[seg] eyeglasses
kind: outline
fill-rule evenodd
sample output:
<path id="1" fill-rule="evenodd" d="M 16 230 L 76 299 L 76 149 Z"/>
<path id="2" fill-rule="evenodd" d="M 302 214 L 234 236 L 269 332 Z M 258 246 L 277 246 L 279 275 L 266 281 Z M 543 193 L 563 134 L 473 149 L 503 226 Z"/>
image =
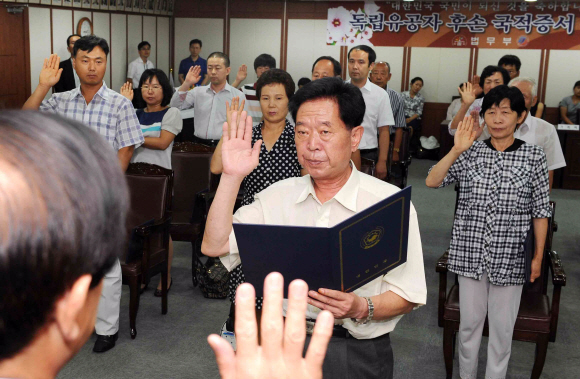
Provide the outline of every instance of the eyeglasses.
<path id="1" fill-rule="evenodd" d="M 149 85 L 143 85 L 141 88 L 142 91 L 148 91 L 150 90 L 155 91 L 162 90 L 162 87 L 159 85 L 147 86 Z"/>

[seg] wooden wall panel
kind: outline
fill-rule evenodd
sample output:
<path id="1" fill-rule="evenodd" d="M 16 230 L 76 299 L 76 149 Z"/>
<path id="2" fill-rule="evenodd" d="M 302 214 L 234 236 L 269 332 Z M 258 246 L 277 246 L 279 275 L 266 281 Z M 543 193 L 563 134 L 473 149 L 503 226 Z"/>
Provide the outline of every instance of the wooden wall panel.
<path id="1" fill-rule="evenodd" d="M 435 136 L 439 140 L 441 122 L 446 119 L 446 114 L 450 103 L 442 103 L 426 102 L 424 105 L 424 109 L 423 114 L 421 119 L 422 121 L 422 135 L 427 137 L 431 136 Z"/>
<path id="2" fill-rule="evenodd" d="M 176 2 L 174 13 L 175 18 L 224 18 L 226 13 L 227 0 L 181 0 Z"/>
<path id="3" fill-rule="evenodd" d="M 327 18 L 328 9 L 331 5 L 331 2 L 287 2 L 287 10 L 288 18 L 293 19 L 321 19 L 326 20 Z"/>

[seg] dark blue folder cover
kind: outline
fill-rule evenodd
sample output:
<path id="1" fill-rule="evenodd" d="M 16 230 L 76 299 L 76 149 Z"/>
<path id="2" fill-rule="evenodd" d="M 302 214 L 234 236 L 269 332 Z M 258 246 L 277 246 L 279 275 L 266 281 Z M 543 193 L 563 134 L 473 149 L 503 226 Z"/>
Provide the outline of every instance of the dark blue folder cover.
<path id="1" fill-rule="evenodd" d="M 350 292 L 406 262 L 407 258 L 408 232 L 411 192 L 410 186 L 330 228 L 268 225 L 238 224 L 233 225 L 246 280 L 255 287 L 257 296 L 263 296 L 263 280 L 270 272 L 277 271 L 284 276 L 286 287 L 293 279 L 302 279 L 308 283 L 310 289 L 326 288 Z"/>

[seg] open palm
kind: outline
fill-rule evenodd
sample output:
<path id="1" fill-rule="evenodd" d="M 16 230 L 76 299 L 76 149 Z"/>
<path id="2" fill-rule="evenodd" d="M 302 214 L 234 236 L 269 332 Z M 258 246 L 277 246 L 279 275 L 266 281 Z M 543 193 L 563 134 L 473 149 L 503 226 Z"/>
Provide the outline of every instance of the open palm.
<path id="1" fill-rule="evenodd" d="M 39 85 L 50 87 L 52 87 L 58 83 L 60 79 L 63 69 L 59 68 L 60 59 L 57 54 L 51 54 L 50 57 L 44 60 L 44 63 L 40 73 L 39 80 Z"/>
<path id="2" fill-rule="evenodd" d="M 471 116 L 467 116 L 464 120 L 460 122 L 454 137 L 454 147 L 457 151 L 461 153 L 469 149 L 472 145 L 476 137 L 476 132 L 473 128 L 474 122 L 473 118 Z"/>
<path id="3" fill-rule="evenodd" d="M 185 81 L 187 83 L 191 86 L 195 85 L 201 78 L 201 67 L 199 66 L 191 66 L 186 76 Z"/>
<path id="4" fill-rule="evenodd" d="M 475 100 L 476 99 L 476 95 L 474 87 L 472 83 L 468 82 L 466 82 L 463 86 L 458 88 L 459 94 L 461 96 L 461 100 L 463 103 L 471 105 Z"/>
<path id="5" fill-rule="evenodd" d="M 244 110 L 239 117 L 237 113 L 232 114 L 229 127 L 227 121 L 223 125 L 223 136 L 222 153 L 223 173 L 235 177 L 242 178 L 248 175 L 258 166 L 259 160 L 259 156 L 262 140 L 258 140 L 252 148 L 251 144 L 252 140 L 252 119 Z"/>

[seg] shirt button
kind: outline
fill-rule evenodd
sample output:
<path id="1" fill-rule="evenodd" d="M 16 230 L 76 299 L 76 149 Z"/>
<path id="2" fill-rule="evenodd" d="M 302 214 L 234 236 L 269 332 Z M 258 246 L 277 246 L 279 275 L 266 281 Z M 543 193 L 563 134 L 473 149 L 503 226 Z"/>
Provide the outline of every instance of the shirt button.
<path id="1" fill-rule="evenodd" d="M 493 186 L 493 190 L 496 190 L 496 186 Z"/>

